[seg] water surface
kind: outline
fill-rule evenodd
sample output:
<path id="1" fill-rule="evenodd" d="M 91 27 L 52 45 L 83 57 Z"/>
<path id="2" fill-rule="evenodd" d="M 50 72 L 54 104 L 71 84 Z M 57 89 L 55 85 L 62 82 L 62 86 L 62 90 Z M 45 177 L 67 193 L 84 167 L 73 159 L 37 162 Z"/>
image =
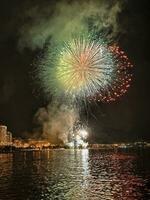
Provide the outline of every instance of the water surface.
<path id="1" fill-rule="evenodd" d="M 0 200 L 68 200 L 141 200 L 143 199 L 148 200 L 150 199 L 150 189 L 148 184 L 150 177 L 150 164 L 149 160 L 150 156 L 150 150 L 128 151 L 125 152 L 94 150 L 83 149 L 85 150 L 56 150 L 42 151 L 18 152 L 7 154 L 0 154 Z"/>

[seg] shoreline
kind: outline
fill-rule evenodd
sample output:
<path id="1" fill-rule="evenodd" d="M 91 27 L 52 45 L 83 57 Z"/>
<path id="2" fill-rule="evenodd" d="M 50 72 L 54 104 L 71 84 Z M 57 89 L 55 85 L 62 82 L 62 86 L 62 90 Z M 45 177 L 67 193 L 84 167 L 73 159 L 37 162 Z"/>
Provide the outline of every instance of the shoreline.
<path id="1" fill-rule="evenodd" d="M 41 149 L 34 148 L 36 149 L 32 148 L 31 149 L 29 148 L 23 148 L 9 149 L 5 150 L 7 149 L 0 149 L 0 154 L 7 153 L 25 152 L 42 152 L 46 151 L 59 150 L 87 150 L 85 149 L 90 150 L 95 150 L 108 151 L 106 150 L 111 151 L 119 151 L 134 150 L 149 150 L 150 148 L 150 147 L 125 147 L 127 148 L 118 147 L 110 148 L 112 147 L 108 148 L 108 147 L 106 148 L 102 147 L 104 148 L 100 147 L 98 148 L 94 148 L 88 147 L 90 148 L 39 148 Z"/>

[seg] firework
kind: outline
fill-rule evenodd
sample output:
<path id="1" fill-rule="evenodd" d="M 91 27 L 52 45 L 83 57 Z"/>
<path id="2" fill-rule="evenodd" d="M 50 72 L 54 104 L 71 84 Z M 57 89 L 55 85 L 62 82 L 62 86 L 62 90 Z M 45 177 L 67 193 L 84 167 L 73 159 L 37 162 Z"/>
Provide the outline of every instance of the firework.
<path id="1" fill-rule="evenodd" d="M 108 85 L 107 90 L 104 90 L 95 94 L 95 95 L 90 97 L 89 100 L 101 101 L 106 102 L 110 102 L 114 101 L 122 96 L 127 92 L 129 87 L 130 87 L 132 79 L 132 70 L 133 66 L 130 62 L 124 51 L 120 50 L 122 49 L 115 45 L 111 46 L 109 46 L 108 49 L 113 55 L 115 68 L 114 70 L 115 74 L 113 76 L 113 80 L 111 83 L 111 85 Z"/>
<path id="2" fill-rule="evenodd" d="M 78 37 L 63 43 L 62 46 L 56 49 L 54 55 L 49 49 L 40 66 L 42 70 L 40 72 L 43 81 L 43 85 L 46 90 L 46 92 L 52 94 L 55 98 L 59 98 L 64 97 L 72 101 L 84 100 L 89 99 L 87 100 L 109 101 L 113 101 L 120 96 L 125 93 L 130 85 L 131 77 L 130 69 L 132 65 L 130 63 L 126 55 L 116 46 L 110 46 L 104 43 L 104 41 L 100 39 L 98 40 L 88 37 Z"/>
<path id="3" fill-rule="evenodd" d="M 81 124 L 80 123 L 78 120 L 75 125 L 74 123 L 74 126 L 72 132 L 70 133 L 69 142 L 67 145 L 70 147 L 79 148 L 77 147 L 86 148 L 88 144 L 87 139 L 89 134 L 87 130 L 88 129 L 87 127 L 83 128 L 85 127 Z"/>

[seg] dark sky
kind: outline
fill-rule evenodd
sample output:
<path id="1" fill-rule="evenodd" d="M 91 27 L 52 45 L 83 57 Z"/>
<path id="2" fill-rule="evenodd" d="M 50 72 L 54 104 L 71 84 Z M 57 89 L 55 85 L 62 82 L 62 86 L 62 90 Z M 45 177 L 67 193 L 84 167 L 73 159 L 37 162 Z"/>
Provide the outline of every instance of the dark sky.
<path id="1" fill-rule="evenodd" d="M 150 140 L 149 128 L 150 120 L 149 108 L 150 96 L 149 90 L 150 76 L 150 57 L 149 53 L 150 41 L 149 13 L 148 0 L 137 1 L 137 0 L 125 1 L 126 5 L 119 16 L 118 21 L 123 30 L 118 36 L 119 40 L 119 44 L 124 50 L 134 65 L 134 79 L 131 87 L 126 95 L 120 100 L 111 104 L 99 104 L 98 106 L 90 105 L 88 118 L 89 124 L 92 128 L 92 140 L 107 142 L 112 141 L 127 141 L 141 139 L 145 139 Z M 1 57 L 0 62 L 0 123 L 7 125 L 10 131 L 12 131 L 14 136 L 24 136 L 23 132 L 31 132 L 34 125 L 33 120 L 34 115 L 39 107 L 45 106 L 47 102 L 42 94 L 38 94 L 38 86 L 33 82 L 34 76 L 32 63 L 41 50 L 34 50 L 27 48 L 21 51 L 18 49 L 19 33 L 22 26 L 30 19 L 24 18 L 23 13 L 30 5 L 30 1 L 26 0 L 12 0 L 1 0 L 0 11 L 0 53 Z M 52 6 L 52 1 L 39 1 L 32 1 L 32 5 L 42 5 L 43 2 L 49 2 Z"/>

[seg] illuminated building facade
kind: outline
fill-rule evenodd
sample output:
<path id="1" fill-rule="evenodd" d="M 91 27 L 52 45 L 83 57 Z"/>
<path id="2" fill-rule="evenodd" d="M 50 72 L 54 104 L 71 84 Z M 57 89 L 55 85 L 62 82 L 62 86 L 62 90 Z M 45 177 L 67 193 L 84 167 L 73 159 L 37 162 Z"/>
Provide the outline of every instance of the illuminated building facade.
<path id="1" fill-rule="evenodd" d="M 12 145 L 12 133 L 8 131 L 7 130 L 7 126 L 1 125 L 0 126 L 0 146 L 8 146 Z"/>

